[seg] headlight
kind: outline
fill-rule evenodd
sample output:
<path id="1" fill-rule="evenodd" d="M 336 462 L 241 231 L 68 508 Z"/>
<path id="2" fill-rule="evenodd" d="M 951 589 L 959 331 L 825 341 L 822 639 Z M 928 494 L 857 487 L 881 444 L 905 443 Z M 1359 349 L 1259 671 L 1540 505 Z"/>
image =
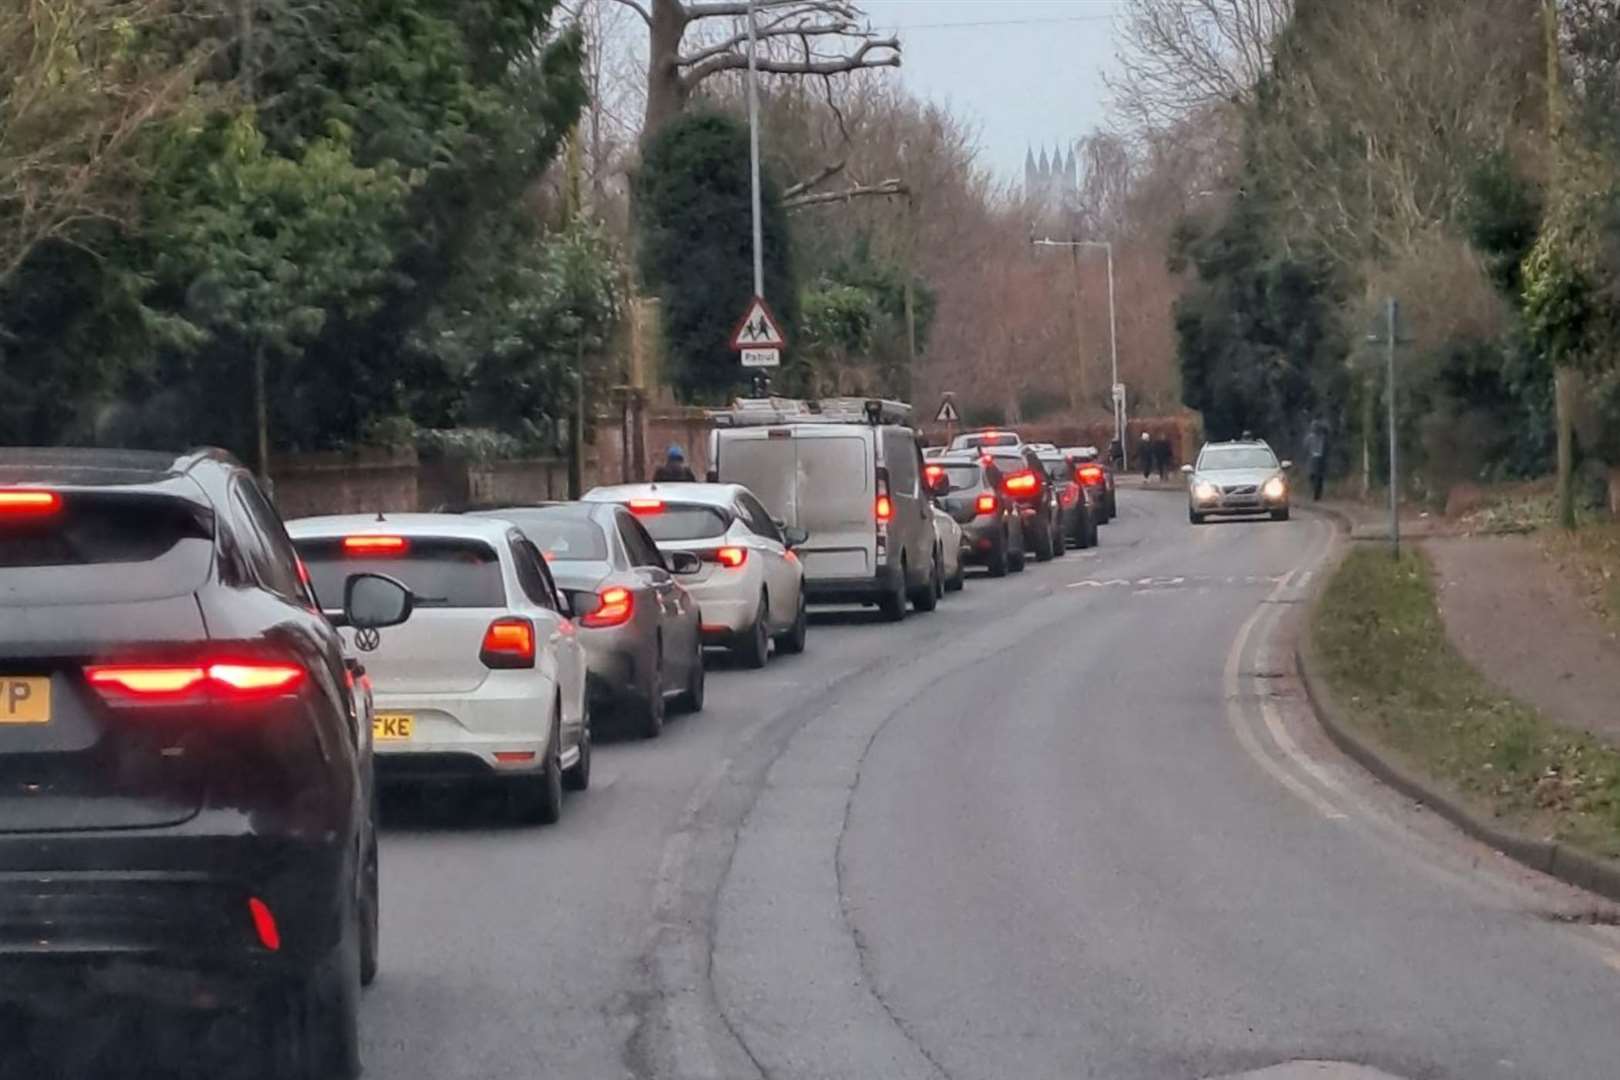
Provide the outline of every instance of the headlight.
<path id="1" fill-rule="evenodd" d="M 1204 481 L 1199 481 L 1194 486 L 1194 497 L 1201 502 L 1215 501 L 1219 496 L 1217 488 L 1211 483 Z"/>
<path id="2" fill-rule="evenodd" d="M 1263 493 L 1267 499 L 1278 500 L 1285 498 L 1287 494 L 1287 485 L 1282 477 L 1274 477 L 1264 484 Z"/>

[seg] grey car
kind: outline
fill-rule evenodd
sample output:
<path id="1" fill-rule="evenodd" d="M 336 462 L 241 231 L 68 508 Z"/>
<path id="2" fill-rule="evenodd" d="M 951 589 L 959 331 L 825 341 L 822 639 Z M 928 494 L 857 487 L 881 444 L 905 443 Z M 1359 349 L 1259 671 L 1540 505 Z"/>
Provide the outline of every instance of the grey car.
<path id="1" fill-rule="evenodd" d="M 703 709 L 705 682 L 699 606 L 676 576 L 701 569 L 698 557 L 685 552 L 661 553 L 640 522 L 622 505 L 603 503 L 562 503 L 543 506 L 481 510 L 477 512 L 511 521 L 542 552 L 559 589 L 568 597 L 587 662 L 586 690 L 595 717 L 612 717 L 641 737 L 655 738 L 663 727 L 667 702 L 691 713 Z"/>
<path id="2" fill-rule="evenodd" d="M 1203 524 L 1212 515 L 1250 515 L 1269 514 L 1273 520 L 1286 521 L 1290 515 L 1290 491 L 1286 470 L 1291 467 L 1291 462 L 1279 461 L 1267 442 L 1257 440 L 1205 444 L 1195 463 L 1181 468 L 1188 479 L 1189 519 L 1193 525 Z"/>
<path id="3" fill-rule="evenodd" d="M 962 533 L 962 561 L 968 564 L 985 566 L 993 578 L 1024 570 L 1026 555 L 1022 517 L 1015 502 L 1001 491 L 1002 473 L 990 460 L 971 453 L 949 455 L 925 466 L 925 478 L 939 508 L 950 515 L 959 525 Z"/>

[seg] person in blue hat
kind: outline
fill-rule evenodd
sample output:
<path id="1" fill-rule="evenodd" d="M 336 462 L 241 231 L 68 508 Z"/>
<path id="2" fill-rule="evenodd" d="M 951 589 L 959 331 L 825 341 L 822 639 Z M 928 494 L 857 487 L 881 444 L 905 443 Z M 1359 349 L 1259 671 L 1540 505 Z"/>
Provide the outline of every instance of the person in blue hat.
<path id="1" fill-rule="evenodd" d="M 668 447 L 665 462 L 654 471 L 653 482 L 696 482 L 696 476 L 687 464 L 683 448 L 679 444 Z"/>

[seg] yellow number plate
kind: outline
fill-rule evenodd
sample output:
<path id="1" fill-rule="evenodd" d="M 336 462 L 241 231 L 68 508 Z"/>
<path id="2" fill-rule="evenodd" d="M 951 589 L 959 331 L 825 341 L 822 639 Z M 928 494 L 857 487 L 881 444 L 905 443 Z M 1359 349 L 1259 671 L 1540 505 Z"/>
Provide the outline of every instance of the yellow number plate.
<path id="1" fill-rule="evenodd" d="M 374 741 L 383 742 L 407 741 L 412 737 L 413 719 L 410 714 L 375 714 L 373 725 Z"/>
<path id="2" fill-rule="evenodd" d="M 51 680 L 47 678 L 35 678 L 0 676 L 0 724 L 18 724 L 41 725 L 50 723 Z"/>

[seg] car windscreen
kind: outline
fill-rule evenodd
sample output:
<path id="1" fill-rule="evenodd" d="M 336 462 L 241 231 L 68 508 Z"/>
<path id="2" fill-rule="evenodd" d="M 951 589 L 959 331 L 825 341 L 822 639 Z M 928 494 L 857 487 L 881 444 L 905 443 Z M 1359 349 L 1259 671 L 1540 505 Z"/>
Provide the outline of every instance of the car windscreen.
<path id="1" fill-rule="evenodd" d="M 1276 469 L 1279 463 L 1271 450 L 1261 447 L 1227 447 L 1205 449 L 1197 464 L 1198 470 Z"/>
<path id="2" fill-rule="evenodd" d="M 55 507 L 44 512 L 11 511 L 0 516 L 0 591 L 13 603 L 119 602 L 182 595 L 193 591 L 206 580 L 214 554 L 214 519 L 211 509 L 188 500 L 165 495 L 68 491 L 59 495 Z"/>
<path id="3" fill-rule="evenodd" d="M 357 553 L 348 546 L 344 537 L 294 540 L 310 576 L 310 582 L 322 607 L 329 610 L 342 607 L 345 579 L 356 573 L 375 573 L 398 579 L 414 592 L 419 608 L 499 608 L 507 606 L 505 587 L 497 552 L 485 541 L 459 538 L 402 537 L 399 550 L 385 554 Z"/>
<path id="4" fill-rule="evenodd" d="M 506 512 L 494 512 L 488 515 L 513 522 L 549 561 L 607 561 L 609 557 L 607 539 L 601 525 L 582 514 L 568 511 L 529 510 Z"/>
<path id="5" fill-rule="evenodd" d="M 1050 479 L 1060 483 L 1067 482 L 1073 479 L 1073 472 L 1067 460 L 1061 457 L 1042 457 L 1041 461 Z"/>
<path id="6" fill-rule="evenodd" d="M 722 537 L 731 525 L 730 515 L 717 507 L 690 504 L 686 505 L 666 505 L 658 512 L 638 512 L 637 517 L 655 542 L 700 540 Z"/>

